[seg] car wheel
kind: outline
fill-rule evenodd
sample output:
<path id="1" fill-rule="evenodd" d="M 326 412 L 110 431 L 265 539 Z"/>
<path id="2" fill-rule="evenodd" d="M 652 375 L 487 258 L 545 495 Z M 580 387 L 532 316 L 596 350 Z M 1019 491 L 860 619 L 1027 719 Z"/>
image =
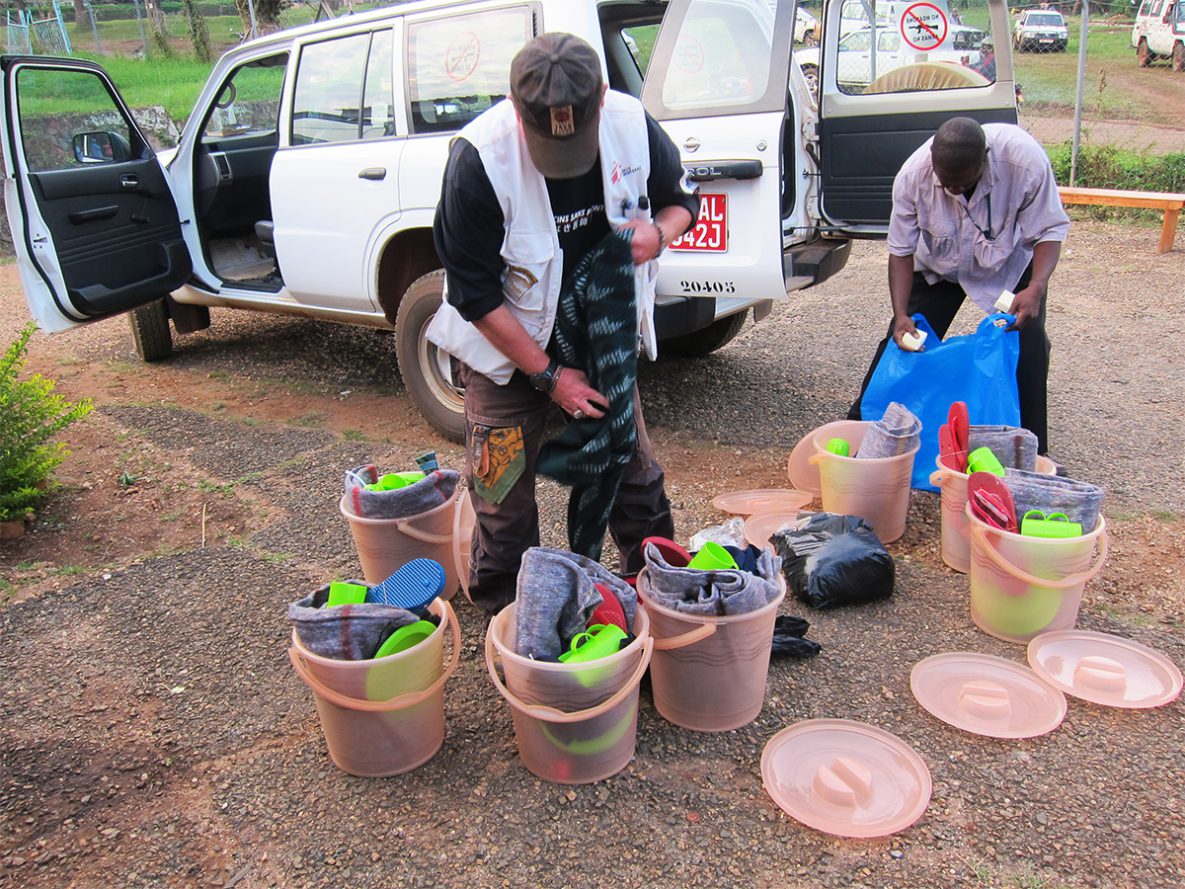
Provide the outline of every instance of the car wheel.
<path id="1" fill-rule="evenodd" d="M 703 357 L 721 348 L 731 341 L 740 333 L 748 316 L 748 311 L 743 311 L 717 320 L 706 328 L 661 342 L 659 346 L 659 354 L 668 354 L 688 358 Z"/>
<path id="2" fill-rule="evenodd" d="M 1141 36 L 1137 48 L 1137 56 L 1139 67 L 1148 67 L 1151 63 L 1153 56 L 1148 46 L 1146 39 Z"/>
<path id="3" fill-rule="evenodd" d="M 172 336 L 165 301 L 161 299 L 135 309 L 128 315 L 135 352 L 145 363 L 166 359 L 173 354 Z"/>
<path id="4" fill-rule="evenodd" d="M 1178 42 L 1174 44 L 1172 55 L 1172 68 L 1176 73 L 1185 72 L 1185 44 Z"/>
<path id="5" fill-rule="evenodd" d="M 442 269 L 420 277 L 409 286 L 402 296 L 396 318 L 396 356 L 401 374 L 410 396 L 427 422 L 444 437 L 455 442 L 464 442 L 464 391 L 452 383 L 449 354 L 440 350 L 426 338 L 426 331 L 441 304 L 445 275 Z"/>
<path id="6" fill-rule="evenodd" d="M 802 73 L 812 97 L 817 105 L 819 98 L 819 78 L 817 65 L 804 65 L 802 68 Z"/>

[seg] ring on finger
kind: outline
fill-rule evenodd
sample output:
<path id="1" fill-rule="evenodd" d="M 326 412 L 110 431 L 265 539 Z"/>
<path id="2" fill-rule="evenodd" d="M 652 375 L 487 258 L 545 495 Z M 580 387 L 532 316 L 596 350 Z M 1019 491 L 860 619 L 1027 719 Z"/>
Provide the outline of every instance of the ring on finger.
<path id="1" fill-rule="evenodd" d="M 573 419 L 580 420 L 584 418 L 585 416 L 584 412 L 578 408 L 573 411 L 571 415 Z"/>

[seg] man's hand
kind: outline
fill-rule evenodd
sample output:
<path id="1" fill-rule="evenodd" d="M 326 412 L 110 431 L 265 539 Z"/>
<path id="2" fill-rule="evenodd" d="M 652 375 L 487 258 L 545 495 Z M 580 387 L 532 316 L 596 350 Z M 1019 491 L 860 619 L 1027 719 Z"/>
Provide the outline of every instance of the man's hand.
<path id="1" fill-rule="evenodd" d="M 904 346 L 902 342 L 902 337 L 907 334 L 917 334 L 916 326 L 912 318 L 906 314 L 901 316 L 895 316 L 893 328 L 893 339 L 898 346 L 905 351 L 912 351 Z"/>
<path id="2" fill-rule="evenodd" d="M 1031 284 L 1016 294 L 1011 308 L 1016 320 L 1005 330 L 1010 331 L 1023 329 L 1030 320 L 1039 314 L 1041 303 L 1046 294 L 1047 286 L 1039 284 Z"/>
<path id="3" fill-rule="evenodd" d="M 640 265 L 657 258 L 660 251 L 660 239 L 656 223 L 640 219 L 627 221 L 620 230 L 633 230 L 633 235 L 631 243 L 632 257 L 635 265 Z"/>
<path id="4" fill-rule="evenodd" d="M 608 408 L 608 399 L 590 386 L 584 373 L 576 369 L 564 366 L 560 369 L 555 386 L 551 393 L 551 399 L 568 414 L 574 416 L 579 412 L 580 416 L 598 419 L 604 416 Z"/>

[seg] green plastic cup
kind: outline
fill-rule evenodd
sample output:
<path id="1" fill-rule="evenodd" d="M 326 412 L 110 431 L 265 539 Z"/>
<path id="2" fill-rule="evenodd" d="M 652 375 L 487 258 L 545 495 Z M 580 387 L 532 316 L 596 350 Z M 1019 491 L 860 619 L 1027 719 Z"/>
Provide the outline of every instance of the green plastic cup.
<path id="1" fill-rule="evenodd" d="M 689 563 L 687 567 L 698 570 L 719 570 L 734 569 L 738 567 L 734 558 L 721 545 L 709 541 L 698 551 Z"/>
<path id="2" fill-rule="evenodd" d="M 347 604 L 361 604 L 365 602 L 367 591 L 367 586 L 345 582 L 331 582 L 327 603 L 327 608 Z"/>
<path id="3" fill-rule="evenodd" d="M 436 630 L 437 625 L 427 620 L 419 620 L 414 623 L 399 627 L 388 637 L 376 652 L 374 657 L 378 658 L 408 650 L 428 638 Z"/>
<path id="4" fill-rule="evenodd" d="M 967 475 L 979 471 L 988 472 L 1000 477 L 1005 476 L 1005 469 L 991 449 L 985 446 L 976 449 L 970 452 L 967 457 Z"/>
<path id="5" fill-rule="evenodd" d="M 846 439 L 840 438 L 830 438 L 826 445 L 826 450 L 831 453 L 846 457 L 850 455 L 850 444 Z"/>

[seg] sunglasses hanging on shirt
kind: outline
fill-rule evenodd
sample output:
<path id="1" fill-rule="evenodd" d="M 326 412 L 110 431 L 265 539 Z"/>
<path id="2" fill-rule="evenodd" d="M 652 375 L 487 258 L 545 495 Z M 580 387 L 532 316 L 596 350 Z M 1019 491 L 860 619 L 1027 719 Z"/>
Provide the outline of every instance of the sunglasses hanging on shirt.
<path id="1" fill-rule="evenodd" d="M 992 230 L 991 198 L 990 192 L 985 196 L 985 200 L 987 211 L 987 228 L 980 227 L 971 216 L 968 204 L 962 201 L 958 202 L 967 216 L 968 220 L 979 233 L 988 241 L 995 241 L 995 234 Z"/>

